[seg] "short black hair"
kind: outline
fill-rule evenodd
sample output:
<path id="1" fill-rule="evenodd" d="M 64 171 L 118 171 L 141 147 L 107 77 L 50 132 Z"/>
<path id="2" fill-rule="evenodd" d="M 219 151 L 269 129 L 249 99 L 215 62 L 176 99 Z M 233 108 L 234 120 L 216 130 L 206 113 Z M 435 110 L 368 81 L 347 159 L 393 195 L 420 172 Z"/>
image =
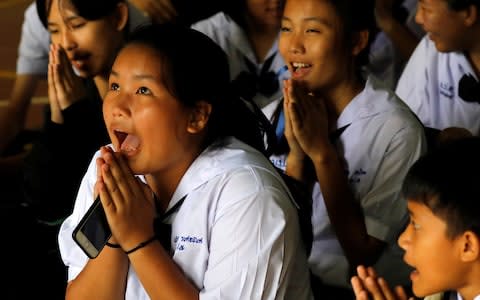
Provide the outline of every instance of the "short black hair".
<path id="1" fill-rule="evenodd" d="M 163 82 L 168 91 L 180 102 L 187 107 L 193 107 L 198 101 L 205 101 L 213 106 L 207 128 L 207 136 L 203 146 L 209 146 L 216 141 L 218 146 L 225 137 L 233 136 L 252 146 L 261 152 L 266 153 L 263 139 L 264 131 L 261 120 L 258 115 L 251 111 L 243 100 L 236 96 L 232 91 L 230 81 L 229 64 L 225 52 L 212 39 L 200 32 L 180 24 L 149 24 L 137 28 L 128 38 L 125 47 L 131 44 L 140 44 L 151 48 L 156 51 L 162 61 L 162 68 L 161 72 Z"/>
<path id="2" fill-rule="evenodd" d="M 45 28 L 47 28 L 48 22 L 48 17 L 51 7 L 52 1 L 68 1 L 71 5 L 81 17 L 91 21 L 93 20 L 97 20 L 110 15 L 115 12 L 115 10 L 118 4 L 126 0 L 36 0 L 37 11 L 40 19 Z"/>
<path id="3" fill-rule="evenodd" d="M 470 137 L 453 141 L 432 150 L 426 154 L 413 164 L 404 181 L 402 192 L 407 200 L 421 203 L 430 208 L 433 214 L 445 221 L 447 225 L 447 236 L 454 238 L 468 230 L 472 231 L 480 237 L 480 137 Z"/>
<path id="4" fill-rule="evenodd" d="M 450 8 L 453 10 L 462 10 L 467 8 L 471 5 L 474 5 L 478 8 L 476 9 L 480 9 L 480 1 L 478 0 L 446 0 L 449 7 Z"/>

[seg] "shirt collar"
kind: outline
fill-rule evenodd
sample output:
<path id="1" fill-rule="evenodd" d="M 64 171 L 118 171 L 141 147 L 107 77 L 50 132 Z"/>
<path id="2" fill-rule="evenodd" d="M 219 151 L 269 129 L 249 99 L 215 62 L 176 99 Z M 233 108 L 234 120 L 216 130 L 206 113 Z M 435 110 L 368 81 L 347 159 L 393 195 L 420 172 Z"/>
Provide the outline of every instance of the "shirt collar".
<path id="1" fill-rule="evenodd" d="M 463 299 L 459 293 L 457 293 L 457 300 L 463 300 Z M 478 295 L 472 300 L 480 300 L 480 295 Z"/>
<path id="2" fill-rule="evenodd" d="M 408 110 L 408 107 L 396 97 L 394 93 L 385 87 L 376 79 L 372 76 L 369 76 L 362 91 L 352 99 L 342 112 L 337 121 L 337 128 L 340 128 L 357 120 L 371 117 L 380 113 L 400 108 Z"/>
<path id="3" fill-rule="evenodd" d="M 245 165 L 246 157 L 248 157 L 248 164 L 255 164 L 265 158 L 260 152 L 256 152 L 249 146 L 234 138 L 226 138 L 225 145 L 215 148 L 209 147 L 204 150 L 194 161 L 183 176 L 178 185 L 167 208 L 167 211 L 185 196 L 205 183 L 217 176 L 223 174 L 229 170 Z"/>
<path id="4" fill-rule="evenodd" d="M 224 21 L 226 24 L 228 35 L 227 37 L 234 46 L 247 58 L 253 63 L 257 64 L 257 60 L 253 50 L 246 34 L 243 28 L 236 23 L 231 17 L 224 13 L 220 13 L 224 15 Z M 276 53 L 278 49 L 278 36 L 274 43 L 267 53 L 266 58 L 267 59 Z"/>

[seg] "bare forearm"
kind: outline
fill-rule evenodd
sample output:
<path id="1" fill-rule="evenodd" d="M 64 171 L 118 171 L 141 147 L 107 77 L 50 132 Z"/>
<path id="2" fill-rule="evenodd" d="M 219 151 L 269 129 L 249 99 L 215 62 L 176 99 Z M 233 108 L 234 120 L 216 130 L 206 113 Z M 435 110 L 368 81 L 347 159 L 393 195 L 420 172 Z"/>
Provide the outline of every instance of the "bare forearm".
<path id="1" fill-rule="evenodd" d="M 306 180 L 307 180 L 306 175 L 306 165 L 304 156 L 300 157 L 299 157 L 290 153 L 287 157 L 286 162 L 286 169 L 285 173 L 291 177 L 299 181 L 307 183 Z"/>
<path id="2" fill-rule="evenodd" d="M 328 154 L 321 159 L 314 162 L 315 170 L 320 186 L 329 218 L 333 228 L 349 262 L 351 266 L 355 266 L 359 264 L 369 265 L 377 259 L 382 247 L 383 243 L 368 235 L 365 224 L 364 217 L 360 204 L 355 200 L 352 192 L 348 184 L 348 179 L 338 157 L 336 151 L 329 151 Z"/>
<path id="3" fill-rule="evenodd" d="M 97 258 L 90 260 L 80 274 L 72 281 L 68 283 L 65 299 L 116 299 L 124 299 L 128 266 L 128 259 L 121 249 L 105 247 Z"/>

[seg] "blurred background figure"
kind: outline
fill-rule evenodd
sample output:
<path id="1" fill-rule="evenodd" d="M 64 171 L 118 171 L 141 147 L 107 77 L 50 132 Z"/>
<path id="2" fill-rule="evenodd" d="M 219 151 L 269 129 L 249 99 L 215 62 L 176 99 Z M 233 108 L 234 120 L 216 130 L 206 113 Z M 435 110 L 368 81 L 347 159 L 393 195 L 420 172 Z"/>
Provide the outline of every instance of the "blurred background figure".
<path id="1" fill-rule="evenodd" d="M 388 88 L 394 90 L 399 77 L 407 60 L 408 60 L 424 33 L 420 25 L 415 22 L 415 14 L 418 0 L 375 0 L 375 17 L 378 31 L 370 49 L 370 62 L 367 68 L 370 73 L 383 81 Z"/>

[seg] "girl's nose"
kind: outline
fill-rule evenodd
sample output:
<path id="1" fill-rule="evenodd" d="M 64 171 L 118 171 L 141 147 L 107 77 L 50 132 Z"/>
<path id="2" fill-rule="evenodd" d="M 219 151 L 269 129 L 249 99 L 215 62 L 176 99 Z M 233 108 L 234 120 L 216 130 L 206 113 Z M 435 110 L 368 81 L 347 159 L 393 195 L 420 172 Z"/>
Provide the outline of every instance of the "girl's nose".
<path id="1" fill-rule="evenodd" d="M 298 54 L 303 53 L 305 49 L 304 48 L 301 36 L 297 34 L 292 34 L 292 36 L 289 42 L 289 51 L 294 54 Z"/>
<path id="2" fill-rule="evenodd" d="M 77 45 L 72 34 L 70 30 L 66 29 L 68 30 L 64 30 L 62 34 L 61 45 L 66 51 L 70 51 L 76 48 Z"/>
<path id="3" fill-rule="evenodd" d="M 122 93 L 118 92 L 112 92 L 108 93 L 104 100 L 104 110 L 110 112 L 111 117 L 118 118 L 128 117 L 130 115 L 130 111 L 128 103 L 128 96 Z"/>

